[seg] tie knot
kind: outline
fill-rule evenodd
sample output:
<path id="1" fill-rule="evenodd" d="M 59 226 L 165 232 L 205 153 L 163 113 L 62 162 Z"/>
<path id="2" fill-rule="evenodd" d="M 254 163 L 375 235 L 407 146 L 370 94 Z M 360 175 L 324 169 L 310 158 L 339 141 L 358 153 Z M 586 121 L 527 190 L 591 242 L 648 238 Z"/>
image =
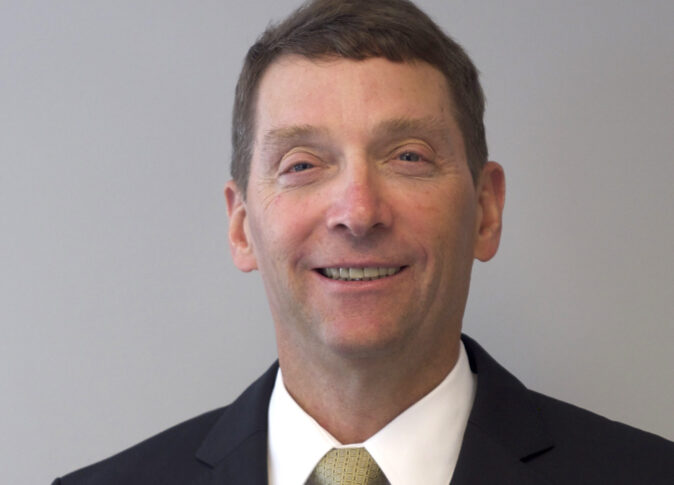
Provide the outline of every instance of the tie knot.
<path id="1" fill-rule="evenodd" d="M 366 449 L 362 448 L 351 448 L 333 449 L 326 453 L 316 466 L 305 485 L 387 485 L 388 481 L 375 461 Z"/>

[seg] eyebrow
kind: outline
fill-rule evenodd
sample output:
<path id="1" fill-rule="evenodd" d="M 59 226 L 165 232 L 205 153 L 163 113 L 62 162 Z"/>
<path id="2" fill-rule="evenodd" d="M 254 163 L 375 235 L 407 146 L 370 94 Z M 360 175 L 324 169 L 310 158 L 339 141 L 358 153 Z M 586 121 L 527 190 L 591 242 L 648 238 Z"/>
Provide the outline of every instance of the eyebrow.
<path id="1" fill-rule="evenodd" d="M 275 149 L 279 147 L 296 144 L 301 142 L 305 143 L 308 140 L 313 140 L 327 136 L 328 132 L 327 128 L 318 127 L 310 125 L 295 125 L 291 126 L 272 129 L 264 134 L 262 145 L 264 151 L 271 149 Z"/>
<path id="2" fill-rule="evenodd" d="M 386 120 L 378 124 L 373 130 L 375 139 L 390 138 L 395 138 L 405 136 L 417 136 L 421 138 L 426 138 L 428 137 L 449 139 L 449 128 L 444 120 L 429 116 L 421 118 L 407 118 L 403 117 Z"/>
<path id="3" fill-rule="evenodd" d="M 412 118 L 401 117 L 382 121 L 375 126 L 372 131 L 372 137 L 375 144 L 394 138 L 413 137 L 449 140 L 449 128 L 446 122 L 436 117 L 430 117 Z M 273 151 L 286 150 L 295 145 L 310 143 L 329 137 L 329 130 L 325 127 L 305 124 L 274 128 L 264 134 L 262 142 L 262 150 L 266 152 Z"/>

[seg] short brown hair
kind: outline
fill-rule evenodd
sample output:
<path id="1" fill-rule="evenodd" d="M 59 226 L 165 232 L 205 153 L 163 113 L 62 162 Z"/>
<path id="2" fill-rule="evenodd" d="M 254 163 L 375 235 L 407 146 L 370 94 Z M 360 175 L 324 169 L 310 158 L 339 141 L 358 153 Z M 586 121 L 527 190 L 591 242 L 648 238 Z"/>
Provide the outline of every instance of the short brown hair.
<path id="1" fill-rule="evenodd" d="M 245 197 L 253 152 L 257 90 L 263 74 L 273 61 L 284 55 L 298 55 L 311 59 L 337 57 L 359 60 L 375 57 L 382 57 L 394 62 L 424 61 L 442 72 L 447 80 L 450 97 L 454 103 L 455 115 L 464 139 L 469 167 L 475 183 L 487 158 L 487 149 L 483 119 L 485 101 L 477 70 L 463 48 L 449 37 L 423 12 L 408 0 L 309 0 L 281 23 L 269 26 L 247 53 L 236 89 L 232 126 L 232 152 L 231 175 Z"/>

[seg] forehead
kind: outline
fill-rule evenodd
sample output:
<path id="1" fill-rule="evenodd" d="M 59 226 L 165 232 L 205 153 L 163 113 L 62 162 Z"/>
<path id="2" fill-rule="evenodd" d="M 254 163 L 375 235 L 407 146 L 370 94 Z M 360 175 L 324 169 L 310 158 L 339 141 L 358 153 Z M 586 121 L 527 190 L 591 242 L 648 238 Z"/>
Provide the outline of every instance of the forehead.
<path id="1" fill-rule="evenodd" d="M 394 62 L 381 58 L 372 58 L 360 61 L 341 58 L 312 60 L 301 56 L 289 55 L 276 60 L 267 70 L 261 79 L 256 104 L 256 124 L 255 146 L 259 144 L 270 130 L 277 130 L 292 127 L 306 127 L 319 128 L 325 132 L 336 131 L 345 134 L 352 132 L 362 133 L 375 125 L 386 121 L 406 119 L 433 119 L 455 125 L 448 84 L 440 71 L 425 62 Z"/>

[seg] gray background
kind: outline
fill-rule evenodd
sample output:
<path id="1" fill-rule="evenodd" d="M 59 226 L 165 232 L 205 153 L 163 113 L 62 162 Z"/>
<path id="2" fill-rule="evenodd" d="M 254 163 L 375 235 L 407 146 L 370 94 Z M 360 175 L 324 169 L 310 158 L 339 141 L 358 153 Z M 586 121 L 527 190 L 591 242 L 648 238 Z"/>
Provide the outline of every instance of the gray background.
<path id="1" fill-rule="evenodd" d="M 104 457 L 184 419 L 229 402 L 275 358 L 273 334 L 259 276 L 238 274 L 229 259 L 222 188 L 227 178 L 232 90 L 245 51 L 269 20 L 287 14 L 297 1 L 89 1 L 1 0 L 0 5 L 0 464 L 5 484 L 47 484 L 54 476 Z M 508 189 L 502 250 L 493 262 L 477 265 L 464 328 L 532 388 L 674 439 L 673 303 L 674 167 L 671 157 L 674 128 L 674 3 L 667 1 L 422 1 L 418 3 L 467 48 L 482 72 L 488 99 L 487 127 L 491 156 L 506 167 Z"/>

